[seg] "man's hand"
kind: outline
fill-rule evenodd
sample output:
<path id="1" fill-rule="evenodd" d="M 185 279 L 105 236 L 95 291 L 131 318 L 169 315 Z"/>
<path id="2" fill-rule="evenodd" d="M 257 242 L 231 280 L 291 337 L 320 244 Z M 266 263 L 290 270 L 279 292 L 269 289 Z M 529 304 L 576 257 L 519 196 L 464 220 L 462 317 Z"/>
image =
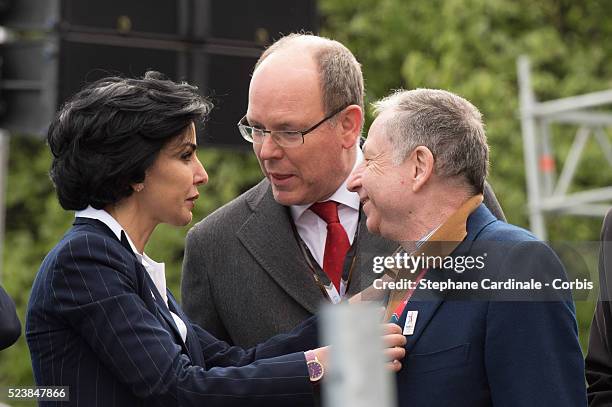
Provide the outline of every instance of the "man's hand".
<path id="1" fill-rule="evenodd" d="M 387 368 L 394 372 L 397 372 L 401 369 L 402 365 L 400 361 L 404 358 L 406 353 L 404 347 L 406 343 L 406 338 L 402 333 L 402 329 L 398 325 L 391 323 L 387 323 L 383 325 L 383 340 L 385 356 L 388 361 Z"/>

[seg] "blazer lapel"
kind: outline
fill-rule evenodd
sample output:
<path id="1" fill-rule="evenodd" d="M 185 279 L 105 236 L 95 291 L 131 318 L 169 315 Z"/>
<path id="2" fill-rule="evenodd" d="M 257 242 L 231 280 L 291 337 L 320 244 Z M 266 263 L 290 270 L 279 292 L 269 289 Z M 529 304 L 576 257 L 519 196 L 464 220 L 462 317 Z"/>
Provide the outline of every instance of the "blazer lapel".
<path id="1" fill-rule="evenodd" d="M 149 287 L 146 287 L 145 290 L 149 289 L 155 299 L 155 304 L 158 313 L 162 318 L 166 325 L 171 329 L 170 333 L 174 338 L 176 343 L 180 345 L 184 354 L 190 355 L 189 351 L 185 343 L 182 339 L 180 332 L 170 312 L 169 306 L 164 301 L 144 267 L 145 266 L 141 266 L 141 270 L 145 273 L 145 277 Z M 188 321 L 182 318 L 187 326 Z M 170 296 L 169 298 L 169 304 L 170 302 Z"/>
<path id="2" fill-rule="evenodd" d="M 139 272 L 144 275 L 145 285 L 141 294 L 143 296 L 152 295 L 157 312 L 162 317 L 162 321 L 171 328 L 170 334 L 174 336 L 176 342 L 181 345 L 183 352 L 189 355 L 188 349 L 182 339 L 179 331 L 171 315 L 169 310 L 151 278 L 149 274 L 141 263 L 136 261 L 136 266 Z M 90 225 L 99 229 L 114 239 L 118 238 L 107 225 L 96 219 L 76 217 L 73 225 Z M 136 259 L 136 258 L 124 232 L 122 232 L 121 237 L 119 241 L 126 250 Z M 184 316 L 180 316 L 186 324 L 188 320 Z M 147 304 L 149 302 L 144 299 Z"/>
<path id="3" fill-rule="evenodd" d="M 261 195 L 253 197 L 250 203 L 253 213 L 237 232 L 237 236 L 246 248 L 259 264 L 286 293 L 311 313 L 315 313 L 320 302 L 324 300 L 323 295 L 318 287 L 298 245 L 287 208 L 274 201 L 269 183 L 265 179 L 259 185 L 255 192 Z"/>
<path id="4" fill-rule="evenodd" d="M 366 224 L 366 217 L 361 208 L 358 226 L 358 235 L 356 256 L 358 256 L 355 260 L 356 264 L 353 273 L 347 295 L 351 297 L 363 291 L 372 286 L 373 281 L 381 276 L 373 271 L 374 257 L 379 256 L 388 256 L 395 252 L 399 245 L 395 242 L 383 238 L 368 232 Z"/>
<path id="5" fill-rule="evenodd" d="M 417 312 L 416 319 L 414 322 L 414 330 L 412 334 L 406 336 L 407 341 L 406 348 L 407 352 L 410 353 L 429 323 L 432 319 L 435 313 L 444 300 L 445 294 L 438 291 L 421 290 L 417 289 L 407 304 L 398 324 L 404 330 L 408 312 Z M 441 279 L 443 273 L 436 270 L 430 270 L 425 274 L 425 278 L 434 281 Z"/>
<path id="6" fill-rule="evenodd" d="M 204 361 L 202 357 L 202 352 L 197 335 L 192 327 L 188 317 L 184 313 L 176 300 L 169 290 L 167 290 L 168 300 L 168 304 L 170 311 L 174 312 L 186 324 L 187 332 L 185 343 L 188 351 L 187 353 L 190 357 L 193 365 L 204 366 Z"/>
<path id="7" fill-rule="evenodd" d="M 443 292 L 431 290 L 424 290 L 416 288 L 410 300 L 407 304 L 398 323 L 403 329 L 409 311 L 417 311 L 417 313 L 413 334 L 406 336 L 407 340 L 406 351 L 411 352 L 422 334 L 440 306 L 447 296 L 448 291 Z M 466 235 L 464 239 L 453 251 L 451 255 L 468 255 L 474 241 L 482 230 L 491 223 L 497 220 L 486 207 L 484 204 L 480 204 L 469 216 L 466 223 Z M 428 271 L 424 277 L 433 282 L 437 282 L 448 279 L 454 280 L 455 273 L 434 269 Z"/>

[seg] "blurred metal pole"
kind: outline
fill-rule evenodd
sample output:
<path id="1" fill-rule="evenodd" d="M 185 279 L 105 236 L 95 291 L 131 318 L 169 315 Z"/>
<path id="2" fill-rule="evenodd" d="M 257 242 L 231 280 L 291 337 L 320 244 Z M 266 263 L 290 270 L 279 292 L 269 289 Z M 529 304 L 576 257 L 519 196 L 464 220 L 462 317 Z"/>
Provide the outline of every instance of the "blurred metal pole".
<path id="1" fill-rule="evenodd" d="M 612 144 L 605 129 L 612 126 L 612 113 L 604 110 L 594 110 L 605 105 L 612 105 L 612 90 L 607 90 L 542 102 L 537 101 L 531 82 L 529 61 L 526 56 L 520 56 L 517 62 L 520 110 L 523 144 L 523 152 L 528 191 L 528 207 L 531 231 L 542 239 L 547 239 L 545 214 L 570 214 L 582 216 L 603 216 L 609 208 L 612 197 L 612 187 L 590 188 L 572 188 L 572 186 L 581 186 L 582 182 L 572 185 L 576 177 L 581 161 L 586 154 L 587 143 L 593 139 L 598 144 L 603 156 L 612 168 Z M 556 123 L 577 126 L 577 131 L 572 145 L 564 160 L 560 173 L 557 178 L 556 164 L 557 155 L 554 150 L 554 140 L 551 136 L 551 126 Z"/>
<path id="2" fill-rule="evenodd" d="M 3 129 L 0 129 L 0 283 L 2 280 L 3 258 L 3 254 L 5 231 L 5 204 L 6 198 L 5 194 L 6 190 L 6 183 L 8 175 L 8 165 L 9 147 L 10 133 Z"/>
<path id="3" fill-rule="evenodd" d="M 395 381 L 392 373 L 385 368 L 385 362 L 383 350 L 382 331 L 380 322 L 381 314 L 379 307 L 362 304 L 357 305 L 340 304 L 332 306 L 328 305 L 321 314 L 322 330 L 322 343 L 332 345 L 328 371 L 325 374 L 322 387 L 323 391 L 323 405 L 331 407 L 340 406 L 363 407 L 392 407 L 397 406 Z"/>
<path id="4" fill-rule="evenodd" d="M 523 152 L 525 159 L 525 168 L 527 180 L 528 198 L 528 207 L 530 219 L 530 227 L 532 232 L 542 240 L 546 240 L 546 230 L 544 218 L 540 205 L 541 195 L 540 182 L 538 168 L 538 150 L 535 119 L 533 113 L 535 104 L 537 103 L 531 86 L 530 69 L 528 57 L 520 56 L 517 62 L 518 71 L 521 123 L 523 139 Z"/>

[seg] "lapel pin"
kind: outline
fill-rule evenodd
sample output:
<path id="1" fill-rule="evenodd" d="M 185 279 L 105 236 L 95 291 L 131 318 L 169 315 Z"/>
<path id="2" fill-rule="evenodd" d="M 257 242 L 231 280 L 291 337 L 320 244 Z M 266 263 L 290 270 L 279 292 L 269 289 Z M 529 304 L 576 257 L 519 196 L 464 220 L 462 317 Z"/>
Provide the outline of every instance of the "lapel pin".
<path id="1" fill-rule="evenodd" d="M 403 331 L 403 335 L 413 335 L 417 319 L 418 313 L 418 311 L 407 311 L 407 315 Z"/>

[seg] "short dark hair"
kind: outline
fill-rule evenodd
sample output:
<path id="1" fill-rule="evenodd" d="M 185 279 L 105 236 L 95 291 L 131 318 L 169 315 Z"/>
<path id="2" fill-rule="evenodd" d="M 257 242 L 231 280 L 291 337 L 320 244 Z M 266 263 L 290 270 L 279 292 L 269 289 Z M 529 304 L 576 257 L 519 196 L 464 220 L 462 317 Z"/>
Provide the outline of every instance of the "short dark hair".
<path id="1" fill-rule="evenodd" d="M 103 78 L 88 85 L 72 97 L 61 107 L 49 128 L 47 139 L 53 158 L 49 174 L 55 186 L 60 204 L 65 210 L 83 210 L 89 205 L 99 210 L 133 194 L 131 185 L 144 181 L 146 171 L 154 162 L 159 152 L 166 144 L 185 131 L 191 123 L 205 120 L 212 107 L 210 102 L 197 93 L 197 88 L 186 83 L 174 83 L 159 72 L 149 71 L 140 79 L 113 77 Z"/>

